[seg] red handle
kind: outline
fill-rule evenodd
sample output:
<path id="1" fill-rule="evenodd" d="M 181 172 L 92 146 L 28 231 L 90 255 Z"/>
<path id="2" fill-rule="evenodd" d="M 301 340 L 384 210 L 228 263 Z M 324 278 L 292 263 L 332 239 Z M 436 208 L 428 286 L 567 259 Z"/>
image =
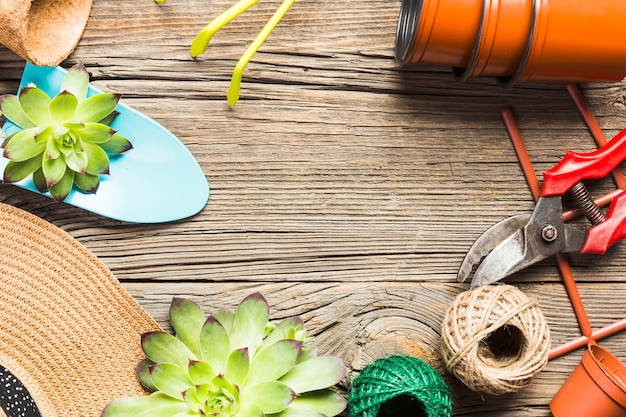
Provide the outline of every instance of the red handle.
<path id="1" fill-rule="evenodd" d="M 608 211 L 606 220 L 601 223 L 591 227 L 588 230 L 585 244 L 581 252 L 604 254 L 608 248 L 616 242 L 626 237 L 626 191 L 624 191 L 614 198 Z"/>
<path id="2" fill-rule="evenodd" d="M 598 150 L 586 153 L 580 153 L 569 151 L 561 161 L 552 168 L 543 173 L 544 181 L 540 196 L 549 196 L 562 195 L 569 190 L 576 184 L 585 179 L 597 179 L 605 177 L 623 161 L 626 159 L 626 129 L 624 129 L 605 145 Z"/>

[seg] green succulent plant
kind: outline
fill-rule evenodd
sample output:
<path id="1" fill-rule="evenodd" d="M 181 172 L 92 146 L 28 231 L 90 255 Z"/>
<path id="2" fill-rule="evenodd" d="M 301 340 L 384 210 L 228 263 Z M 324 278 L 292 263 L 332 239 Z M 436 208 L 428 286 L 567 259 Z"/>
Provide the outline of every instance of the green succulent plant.
<path id="1" fill-rule="evenodd" d="M 318 356 L 312 348 L 301 318 L 288 318 L 277 324 L 269 323 L 269 307 L 265 298 L 258 292 L 245 298 L 235 311 L 222 309 L 207 318 L 199 306 L 192 301 L 174 297 L 170 309 L 170 321 L 175 333 L 151 332 L 142 335 L 141 344 L 147 357 L 135 367 L 140 382 L 153 393 L 149 395 L 115 400 L 103 410 L 101 417 L 194 416 L 239 417 L 315 417 L 336 416 L 346 407 L 346 399 L 331 388 L 345 377 L 346 367 L 340 359 L 332 356 Z"/>
<path id="2" fill-rule="evenodd" d="M 69 69 L 56 96 L 52 99 L 42 90 L 31 84 L 22 89 L 18 95 L 8 94 L 0 96 L 0 111 L 10 121 L 22 129 L 8 136 L 1 145 L 4 150 L 3 156 L 9 160 L 5 168 L 3 179 L 6 183 L 18 182 L 32 174 L 34 185 L 42 193 L 48 190 L 55 200 L 62 201 L 68 196 L 74 184 L 81 190 L 88 193 L 95 193 L 100 183 L 99 175 L 109 174 L 109 156 L 122 153 L 132 148 L 131 143 L 109 126 L 118 114 L 115 110 L 120 94 L 102 93 L 87 97 L 89 74 L 83 64 L 78 64 Z"/>

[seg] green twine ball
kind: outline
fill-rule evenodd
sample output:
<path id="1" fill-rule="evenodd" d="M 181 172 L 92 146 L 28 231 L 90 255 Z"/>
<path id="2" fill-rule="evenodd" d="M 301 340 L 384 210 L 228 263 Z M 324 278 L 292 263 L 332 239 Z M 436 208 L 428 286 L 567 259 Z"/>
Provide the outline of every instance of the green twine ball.
<path id="1" fill-rule="evenodd" d="M 408 356 L 396 355 L 376 360 L 363 369 L 361 373 L 353 380 L 348 399 L 349 417 L 376 417 L 384 403 L 392 399 L 402 396 L 407 396 L 412 399 L 416 399 L 421 410 L 421 415 L 417 411 L 412 415 L 420 415 L 430 417 L 449 417 L 453 416 L 451 395 L 450 390 L 439 372 L 420 359 Z"/>

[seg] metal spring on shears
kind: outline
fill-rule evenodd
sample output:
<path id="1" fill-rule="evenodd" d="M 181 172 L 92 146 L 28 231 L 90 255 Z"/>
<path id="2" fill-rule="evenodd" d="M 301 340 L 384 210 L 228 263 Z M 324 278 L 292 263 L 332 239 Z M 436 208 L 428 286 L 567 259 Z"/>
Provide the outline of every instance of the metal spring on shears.
<path id="1" fill-rule="evenodd" d="M 596 225 L 606 220 L 606 215 L 602 212 L 600 208 L 594 201 L 584 184 L 579 182 L 570 189 L 570 194 L 575 201 L 577 205 L 591 223 L 592 225 Z"/>

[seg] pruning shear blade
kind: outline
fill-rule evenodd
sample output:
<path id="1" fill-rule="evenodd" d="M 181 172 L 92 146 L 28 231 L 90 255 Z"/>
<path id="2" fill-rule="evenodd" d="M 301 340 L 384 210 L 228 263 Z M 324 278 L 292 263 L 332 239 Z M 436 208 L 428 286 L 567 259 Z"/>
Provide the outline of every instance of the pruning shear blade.
<path id="1" fill-rule="evenodd" d="M 457 276 L 458 282 L 464 282 L 470 275 L 475 266 L 479 264 L 482 259 L 494 249 L 494 245 L 498 244 L 523 227 L 527 224 L 531 214 L 519 214 L 505 219 L 492 226 L 479 237 L 476 240 L 468 251 L 459 269 Z"/>
<path id="2" fill-rule="evenodd" d="M 481 241 L 481 252 L 487 254 L 476 271 L 471 283 L 471 288 L 493 283 L 559 252 L 567 252 L 580 251 L 584 244 L 586 236 L 586 232 L 565 224 L 563 220 L 562 198 L 558 196 L 540 197 L 531 216 L 521 215 L 512 217 L 499 223 L 478 239 Z M 470 255 L 474 260 L 478 255 L 471 254 L 473 247 L 470 251 Z"/>
<path id="3" fill-rule="evenodd" d="M 471 282 L 470 287 L 472 289 L 495 282 L 524 268 L 530 263 L 529 258 L 535 256 L 529 256 L 525 238 L 524 227 L 514 233 L 494 248 L 479 266 Z"/>

